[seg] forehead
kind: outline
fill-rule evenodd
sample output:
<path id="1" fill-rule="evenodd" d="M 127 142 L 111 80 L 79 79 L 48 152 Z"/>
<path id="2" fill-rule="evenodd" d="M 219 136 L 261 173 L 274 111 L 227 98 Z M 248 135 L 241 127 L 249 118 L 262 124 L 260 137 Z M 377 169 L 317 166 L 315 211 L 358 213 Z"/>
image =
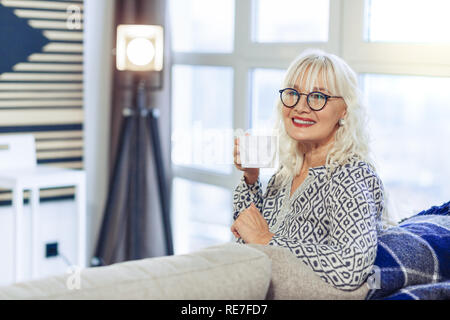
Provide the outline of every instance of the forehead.
<path id="1" fill-rule="evenodd" d="M 313 91 L 315 90 L 331 92 L 335 93 L 336 89 L 334 72 L 325 66 L 318 63 L 314 64 L 310 64 L 300 65 L 298 69 L 290 75 L 290 79 L 287 79 L 289 83 L 287 84 L 297 89 L 304 91 Z"/>
<path id="2" fill-rule="evenodd" d="M 328 88 L 327 82 L 320 76 L 319 76 L 314 79 L 307 79 L 307 77 L 298 77 L 292 86 L 296 89 L 308 91 L 313 91 L 317 90 L 322 91 L 329 91 Z"/>

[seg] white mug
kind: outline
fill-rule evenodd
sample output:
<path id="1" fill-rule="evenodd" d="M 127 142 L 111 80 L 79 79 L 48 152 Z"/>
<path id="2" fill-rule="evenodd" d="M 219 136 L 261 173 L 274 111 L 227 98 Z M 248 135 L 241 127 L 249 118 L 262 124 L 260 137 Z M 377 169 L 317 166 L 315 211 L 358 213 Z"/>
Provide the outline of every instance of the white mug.
<path id="1" fill-rule="evenodd" d="M 241 164 L 242 168 L 274 168 L 277 162 L 278 156 L 278 137 L 271 135 L 256 135 L 254 136 L 246 135 L 239 137 L 239 149 Z"/>

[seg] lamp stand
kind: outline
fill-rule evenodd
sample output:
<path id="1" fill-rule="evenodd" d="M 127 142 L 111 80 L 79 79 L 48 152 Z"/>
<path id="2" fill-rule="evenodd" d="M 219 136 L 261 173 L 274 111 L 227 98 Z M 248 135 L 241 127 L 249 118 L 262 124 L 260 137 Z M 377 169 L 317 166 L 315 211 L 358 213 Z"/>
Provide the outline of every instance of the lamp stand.
<path id="1" fill-rule="evenodd" d="M 125 108 L 123 114 L 124 118 L 122 122 L 119 138 L 119 146 L 116 156 L 110 189 L 108 195 L 101 229 L 95 255 L 91 262 L 92 266 L 106 265 L 103 259 L 108 233 L 115 233 L 113 248 L 117 248 L 120 240 L 123 239 L 124 230 L 112 230 L 112 209 L 114 205 L 114 199 L 119 198 L 119 182 L 122 170 L 130 170 L 129 175 L 126 202 L 128 211 L 131 215 L 128 226 L 129 243 L 131 244 L 129 259 L 133 260 L 140 259 L 141 234 L 139 230 L 142 223 L 142 214 L 141 201 L 144 196 L 141 186 L 145 185 L 146 167 L 144 160 L 146 147 L 146 139 L 140 134 L 142 124 L 148 129 L 156 172 L 158 185 L 159 200 L 162 218 L 167 254 L 173 256 L 173 242 L 172 238 L 168 192 L 160 142 L 158 121 L 159 117 L 159 108 L 147 108 L 146 81 L 141 78 L 134 89 L 136 93 L 135 108 Z M 135 164 L 127 168 L 126 163 L 127 156 L 125 147 L 127 143 L 130 148 L 132 160 Z M 134 128 L 135 140 L 131 142 Z"/>

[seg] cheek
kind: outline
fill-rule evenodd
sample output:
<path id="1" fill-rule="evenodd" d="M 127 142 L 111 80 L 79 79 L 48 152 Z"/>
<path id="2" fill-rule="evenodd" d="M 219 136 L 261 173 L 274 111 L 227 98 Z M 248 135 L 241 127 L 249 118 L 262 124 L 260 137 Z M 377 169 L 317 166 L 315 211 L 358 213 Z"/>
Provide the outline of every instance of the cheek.
<path id="1" fill-rule="evenodd" d="M 285 122 L 290 120 L 291 118 L 291 110 L 287 108 L 283 108 L 282 113 L 283 119 Z"/>
<path id="2" fill-rule="evenodd" d="M 320 119 L 320 122 L 326 125 L 327 126 L 333 126 L 338 122 L 338 118 L 334 115 L 330 114 L 330 115 L 325 116 Z"/>
<path id="3" fill-rule="evenodd" d="M 319 121 L 321 123 L 322 123 L 328 127 L 334 127 L 338 122 L 340 118 L 341 112 L 325 112 L 318 115 Z M 328 110 L 326 111 L 330 111 L 332 110 Z"/>

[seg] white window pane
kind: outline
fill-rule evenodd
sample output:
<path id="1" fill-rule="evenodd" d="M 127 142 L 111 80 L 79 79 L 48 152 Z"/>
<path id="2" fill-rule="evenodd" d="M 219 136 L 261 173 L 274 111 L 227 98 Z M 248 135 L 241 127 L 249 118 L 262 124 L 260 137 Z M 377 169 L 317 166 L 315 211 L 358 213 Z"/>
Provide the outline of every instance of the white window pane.
<path id="1" fill-rule="evenodd" d="M 435 205 L 439 205 L 448 200 L 450 192 L 450 166 L 447 165 L 450 154 L 448 143 L 450 139 L 450 127 L 447 122 L 450 117 L 450 91 L 446 90 L 450 85 L 450 78 L 383 75 L 367 74 L 362 76 L 362 82 L 369 105 L 374 153 L 378 161 L 381 178 L 390 193 L 390 197 L 402 217 L 408 216 Z"/>
<path id="2" fill-rule="evenodd" d="M 279 98 L 279 94 L 285 73 L 285 70 L 281 69 L 256 68 L 251 71 L 251 101 L 250 124 L 250 128 L 254 129 L 257 132 L 261 132 L 273 129 L 276 113 L 276 104 Z M 262 184 L 266 184 L 273 173 L 275 172 L 275 168 L 262 168 L 260 171 Z"/>
<path id="3" fill-rule="evenodd" d="M 172 34 L 172 46 L 174 51 L 191 52 L 232 52 L 234 39 L 234 0 L 170 0 L 170 10 Z"/>
<path id="4" fill-rule="evenodd" d="M 233 154 L 232 108 L 233 70 L 229 67 L 192 66 L 184 65 L 174 65 L 172 71 L 172 160 L 174 164 L 183 165 L 216 172 L 228 174 L 232 172 Z"/>
<path id="5" fill-rule="evenodd" d="M 366 0 L 368 25 L 367 41 L 376 42 L 394 42 L 437 43 L 450 41 L 450 20 L 447 15 L 450 9 L 450 1 L 446 0 L 430 0 L 426 1 L 420 0 Z"/>
<path id="6" fill-rule="evenodd" d="M 255 17 L 254 22 L 253 38 L 255 42 L 267 42 L 271 43 L 284 42 L 324 42 L 328 41 L 329 12 L 329 0 L 317 0 L 313 1 L 307 0 L 255 0 L 253 9 Z"/>
<path id="7" fill-rule="evenodd" d="M 191 181 L 179 178 L 173 179 L 172 198 L 172 220 L 174 239 L 174 248 L 176 254 L 191 252 L 204 247 L 231 241 L 233 237 L 230 229 L 232 221 L 232 195 L 230 190 L 214 186 Z"/>
<path id="8" fill-rule="evenodd" d="M 275 106 L 279 98 L 279 93 L 285 73 L 285 70 L 281 69 L 269 69 L 258 68 L 251 70 L 251 82 L 252 86 L 251 103 L 251 127 L 259 129 L 267 128 L 268 126 L 272 127 L 275 114 Z"/>

